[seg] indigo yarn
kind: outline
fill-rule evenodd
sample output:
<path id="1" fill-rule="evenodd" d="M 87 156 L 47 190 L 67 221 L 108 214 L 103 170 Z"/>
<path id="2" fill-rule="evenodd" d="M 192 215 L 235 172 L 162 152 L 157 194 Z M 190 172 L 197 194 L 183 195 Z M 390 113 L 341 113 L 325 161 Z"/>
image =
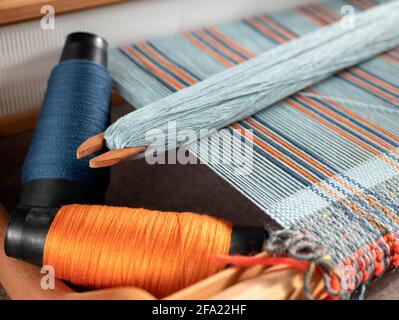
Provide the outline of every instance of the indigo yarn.
<path id="1" fill-rule="evenodd" d="M 107 183 L 108 175 L 106 170 L 90 169 L 88 163 L 90 157 L 83 160 L 77 160 L 75 153 L 78 146 L 86 139 L 93 135 L 103 131 L 109 123 L 109 107 L 112 85 L 112 80 L 107 70 L 102 66 L 91 61 L 75 59 L 62 62 L 54 68 L 49 79 L 47 91 L 33 138 L 23 169 L 22 180 L 23 184 L 36 179 L 61 179 L 95 185 L 103 185 Z"/>

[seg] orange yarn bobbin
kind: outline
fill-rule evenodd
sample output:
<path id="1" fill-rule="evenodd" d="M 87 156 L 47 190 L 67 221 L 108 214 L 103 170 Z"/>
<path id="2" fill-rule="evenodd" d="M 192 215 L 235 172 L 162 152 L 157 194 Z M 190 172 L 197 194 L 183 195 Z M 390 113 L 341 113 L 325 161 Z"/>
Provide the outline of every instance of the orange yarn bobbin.
<path id="1" fill-rule="evenodd" d="M 161 298 L 170 294 L 222 270 L 225 267 L 209 258 L 214 255 L 226 255 L 229 251 L 232 227 L 229 222 L 204 215 L 188 213 L 165 212 L 119 207 L 84 205 L 69 205 L 61 208 L 51 226 L 46 239 L 43 262 L 54 267 L 56 277 L 87 288 L 102 288 L 126 286 L 140 287 Z"/>

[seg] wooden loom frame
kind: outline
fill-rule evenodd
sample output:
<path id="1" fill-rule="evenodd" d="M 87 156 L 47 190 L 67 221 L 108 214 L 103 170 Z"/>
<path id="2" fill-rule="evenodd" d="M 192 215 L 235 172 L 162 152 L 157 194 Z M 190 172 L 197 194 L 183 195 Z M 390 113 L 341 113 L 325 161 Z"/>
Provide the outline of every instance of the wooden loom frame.
<path id="1" fill-rule="evenodd" d="M 229 268 L 165 298 L 166 299 L 298 299 L 303 298 L 302 287 L 303 287 L 302 272 L 286 266 L 277 266 L 271 267 L 256 266 L 243 269 Z M 81 293 L 73 290 L 61 281 L 56 279 L 54 289 L 43 289 L 41 285 L 42 277 L 39 267 L 6 256 L 4 252 L 4 237 L 9 217 L 9 213 L 0 202 L 0 283 L 12 299 L 143 299 L 155 299 L 151 294 L 139 288 L 128 287 L 89 291 Z M 90 0 L 86 1 L 72 0 L 67 2 L 62 0 L 5 0 L 0 5 L 0 26 L 28 20 L 40 17 L 40 6 L 45 5 L 53 5 L 58 14 L 100 6 L 124 2 L 127 0 Z M 39 107 L 30 109 L 0 118 L 0 139 L 34 129 L 35 124 L 39 111 Z M 316 274 L 313 280 L 313 291 L 316 298 L 322 298 L 326 296 L 321 279 L 321 275 Z M 125 101 L 113 91 L 112 100 L 112 105 L 118 105 Z"/>

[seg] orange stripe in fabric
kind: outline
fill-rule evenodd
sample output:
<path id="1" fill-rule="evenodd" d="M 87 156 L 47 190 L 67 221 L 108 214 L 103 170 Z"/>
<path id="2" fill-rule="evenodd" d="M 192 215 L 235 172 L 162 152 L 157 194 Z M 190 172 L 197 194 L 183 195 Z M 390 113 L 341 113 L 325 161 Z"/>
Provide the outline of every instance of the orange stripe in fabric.
<path id="1" fill-rule="evenodd" d="M 226 43 L 231 47 L 245 56 L 249 58 L 252 58 L 256 56 L 251 52 L 240 46 L 235 42 L 216 29 L 215 27 L 209 27 L 208 30 L 210 32 L 217 37 Z"/>
<path id="2" fill-rule="evenodd" d="M 141 56 L 132 49 L 129 47 L 125 47 L 125 50 L 149 69 L 175 89 L 180 90 L 184 88 L 184 86 L 176 81 L 160 70 L 155 66 L 147 59 Z"/>
<path id="3" fill-rule="evenodd" d="M 393 161 L 389 159 L 385 158 L 379 153 L 367 145 L 358 140 L 350 135 L 324 120 L 311 112 L 307 110 L 290 99 L 286 99 L 285 102 L 287 103 L 298 110 L 302 112 L 311 118 L 324 125 L 333 131 L 342 136 L 346 138 L 355 144 L 376 156 L 387 163 L 393 167 L 397 169 L 399 169 L 399 165 Z"/>
<path id="4" fill-rule="evenodd" d="M 287 40 L 274 33 L 265 27 L 253 18 L 249 18 L 251 19 L 246 19 L 246 21 L 253 25 L 253 26 L 266 35 L 270 37 L 280 43 L 284 43 L 288 41 Z"/>
<path id="5" fill-rule="evenodd" d="M 340 19 L 341 17 L 338 15 L 333 11 L 320 3 L 317 3 L 313 4 L 314 8 L 312 8 L 309 4 L 308 8 L 311 12 L 317 15 L 321 18 L 323 18 L 329 23 L 331 23 Z"/>
<path id="6" fill-rule="evenodd" d="M 362 193 L 357 192 L 352 186 L 343 180 L 338 178 L 330 171 L 326 168 L 314 161 L 314 160 L 288 144 L 284 141 L 265 128 L 259 125 L 254 121 L 248 118 L 249 119 L 244 120 L 249 123 L 254 127 L 266 134 L 277 142 L 282 145 L 295 154 L 315 167 L 333 180 L 339 183 L 347 188 L 352 191 L 356 195 L 368 201 L 372 206 L 378 210 L 381 210 L 394 221 L 397 222 L 388 209 L 378 205 L 369 197 L 364 197 Z M 334 191 L 330 192 L 329 190 L 325 189 L 328 193 L 336 195 Z"/>
<path id="7" fill-rule="evenodd" d="M 394 64 L 399 65 L 399 61 L 392 57 L 386 53 L 382 54 L 379 57 L 389 62 Z"/>
<path id="8" fill-rule="evenodd" d="M 380 154 L 373 149 L 365 144 L 364 144 L 353 137 L 349 134 L 341 130 L 309 111 L 304 108 L 290 99 L 286 99 L 286 102 L 293 107 L 298 110 L 302 112 L 311 118 L 324 125 L 333 131 L 337 133 L 351 141 L 355 144 L 369 152 L 373 154 L 374 155 L 378 155 Z"/>
<path id="9" fill-rule="evenodd" d="M 387 216 L 394 222 L 398 222 L 396 217 L 386 208 L 382 206 L 377 204 L 370 196 L 362 194 L 357 191 L 349 184 L 345 181 L 335 176 L 331 178 L 336 181 L 350 190 L 357 196 L 364 199 L 373 207 L 378 210 L 382 212 Z M 334 118 L 338 116 L 322 106 L 312 101 L 305 97 L 301 97 L 300 99 L 310 105 L 316 108 L 321 112 L 325 112 Z M 396 150 L 392 148 L 377 138 L 375 142 L 381 142 L 385 148 L 391 151 L 396 154 L 398 154 Z M 340 117 L 335 119 L 353 127 L 352 126 L 351 123 Z M 370 139 L 375 138 L 364 131 L 362 129 L 360 133 L 367 134 L 366 136 L 370 136 Z M 316 93 L 318 92 L 314 89 L 308 90 Z M 392 161 L 387 163 L 392 164 Z M 335 103 L 332 104 L 336 105 Z"/>
<path id="10" fill-rule="evenodd" d="M 296 155 L 309 163 L 329 177 L 333 175 L 333 173 L 319 164 L 311 158 L 301 152 L 297 149 L 293 147 L 277 136 L 265 128 L 266 127 L 261 126 L 251 119 L 249 118 L 248 118 L 243 121 L 247 122 L 280 144 L 289 150 Z"/>
<path id="11" fill-rule="evenodd" d="M 294 39 L 298 37 L 294 34 L 286 30 L 278 25 L 273 21 L 268 18 L 267 18 L 263 16 L 259 16 L 259 20 L 260 19 L 267 24 L 268 24 L 274 28 L 276 30 L 287 37 L 289 39 Z"/>
<path id="12" fill-rule="evenodd" d="M 376 130 L 379 131 L 394 140 L 398 142 L 399 142 L 399 137 L 392 133 L 386 130 L 372 122 L 366 119 L 346 108 L 342 105 L 335 102 L 327 98 L 324 100 L 337 108 L 343 112 L 347 113 L 347 114 L 356 119 L 362 122 Z"/>
<path id="13" fill-rule="evenodd" d="M 197 31 L 196 33 L 205 41 L 217 49 L 224 53 L 235 61 L 235 62 L 240 63 L 244 62 L 245 60 L 241 57 L 219 43 L 202 31 Z"/>
<path id="14" fill-rule="evenodd" d="M 301 7 L 295 8 L 292 10 L 304 16 L 315 23 L 316 24 L 321 27 L 323 27 L 327 24 L 325 23 L 320 21 L 314 17 L 304 10 L 304 8 Z"/>
<path id="15" fill-rule="evenodd" d="M 347 79 L 372 92 L 373 92 L 378 95 L 385 98 L 385 99 L 390 101 L 397 105 L 399 105 L 399 99 L 394 98 L 387 94 L 383 91 L 377 88 L 375 88 L 366 82 L 357 78 L 356 78 L 348 73 L 344 72 L 340 72 L 339 75 Z"/>
<path id="16" fill-rule="evenodd" d="M 312 100 L 302 96 L 297 98 L 303 101 L 314 108 L 323 113 L 328 115 L 337 121 L 349 127 L 355 131 L 368 138 L 374 142 L 385 148 L 386 150 L 395 152 L 396 150 L 392 147 L 383 141 L 372 135 L 366 131 L 360 128 L 359 128 L 344 118 L 334 113 L 326 108 L 320 104 Z"/>
<path id="17" fill-rule="evenodd" d="M 232 228 L 231 223 L 208 216 L 188 213 L 163 212 L 140 209 L 91 205 L 68 205 L 61 208 L 55 217 L 46 238 L 44 254 L 44 264 L 53 266 L 57 277 L 87 288 L 104 288 L 126 286 L 135 286 L 146 290 L 158 297 L 163 297 L 205 278 L 223 269 L 223 267 L 212 259 L 213 255 L 226 255 L 229 251 Z"/>
<path id="18" fill-rule="evenodd" d="M 155 51 L 150 48 L 143 43 L 142 43 L 138 45 L 138 47 L 150 56 L 157 60 L 164 66 L 166 67 L 173 72 L 178 76 L 186 81 L 191 84 L 195 84 L 197 81 L 187 75 L 182 71 L 176 67 L 171 63 Z"/>
<path id="19" fill-rule="evenodd" d="M 330 24 L 338 20 L 340 17 L 338 16 L 332 11 L 319 3 L 320 4 L 315 4 L 315 8 L 317 5 L 317 10 L 315 9 L 310 5 L 305 5 L 305 6 L 308 10 L 310 12 L 322 20 L 325 21 L 326 24 Z"/>
<path id="20" fill-rule="evenodd" d="M 285 164 L 298 172 L 304 177 L 313 183 L 317 183 L 318 181 L 319 180 L 315 178 L 304 170 L 282 155 L 254 136 L 246 130 L 241 130 L 237 123 L 235 123 L 230 126 L 233 128 L 255 143 Z"/>
<path id="21" fill-rule="evenodd" d="M 215 59 L 224 65 L 229 68 L 234 66 L 234 64 L 227 60 L 223 58 L 210 49 L 204 45 L 189 33 L 187 32 L 183 33 L 184 38 L 185 37 L 196 46 L 202 50 L 207 53 Z"/>
<path id="22" fill-rule="evenodd" d="M 350 71 L 357 74 L 366 79 L 381 86 L 390 91 L 393 91 L 394 93 L 399 95 L 399 89 L 375 77 L 370 75 L 362 70 L 358 68 L 351 68 Z"/>
<path id="23" fill-rule="evenodd" d="M 352 4 L 353 3 L 360 8 L 364 10 L 366 10 L 374 6 L 374 4 L 373 4 L 368 3 L 367 5 L 366 1 L 362 0 L 364 1 L 355 0 L 351 0 Z"/>

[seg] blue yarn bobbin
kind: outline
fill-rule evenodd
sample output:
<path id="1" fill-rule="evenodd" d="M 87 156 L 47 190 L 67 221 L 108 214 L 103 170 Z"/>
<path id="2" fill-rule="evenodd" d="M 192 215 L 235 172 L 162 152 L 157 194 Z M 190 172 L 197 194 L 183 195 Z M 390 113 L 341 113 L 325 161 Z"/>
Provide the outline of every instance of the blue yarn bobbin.
<path id="1" fill-rule="evenodd" d="M 36 179 L 64 179 L 70 181 L 76 181 L 96 187 L 105 185 L 108 179 L 107 170 L 89 168 L 89 157 L 83 160 L 76 160 L 76 149 L 86 139 L 103 131 L 109 124 L 109 105 L 112 86 L 112 81 L 107 69 L 89 60 L 67 60 L 55 67 L 50 77 L 47 90 L 33 138 L 23 169 L 22 180 L 23 184 Z"/>
<path id="2" fill-rule="evenodd" d="M 89 159 L 81 160 L 76 159 L 76 149 L 85 140 L 91 136 L 105 130 L 109 124 L 109 108 L 112 86 L 112 80 L 106 68 L 107 60 L 107 41 L 93 34 L 79 32 L 68 35 L 62 54 L 60 64 L 55 67 L 50 76 L 47 90 L 33 137 L 25 162 L 22 174 L 23 189 L 19 204 L 13 211 L 7 230 L 5 240 L 5 251 L 7 255 L 40 265 L 42 261 L 46 236 L 52 221 L 60 206 L 70 203 L 102 203 L 109 180 L 109 169 L 91 169 L 88 163 Z"/>

